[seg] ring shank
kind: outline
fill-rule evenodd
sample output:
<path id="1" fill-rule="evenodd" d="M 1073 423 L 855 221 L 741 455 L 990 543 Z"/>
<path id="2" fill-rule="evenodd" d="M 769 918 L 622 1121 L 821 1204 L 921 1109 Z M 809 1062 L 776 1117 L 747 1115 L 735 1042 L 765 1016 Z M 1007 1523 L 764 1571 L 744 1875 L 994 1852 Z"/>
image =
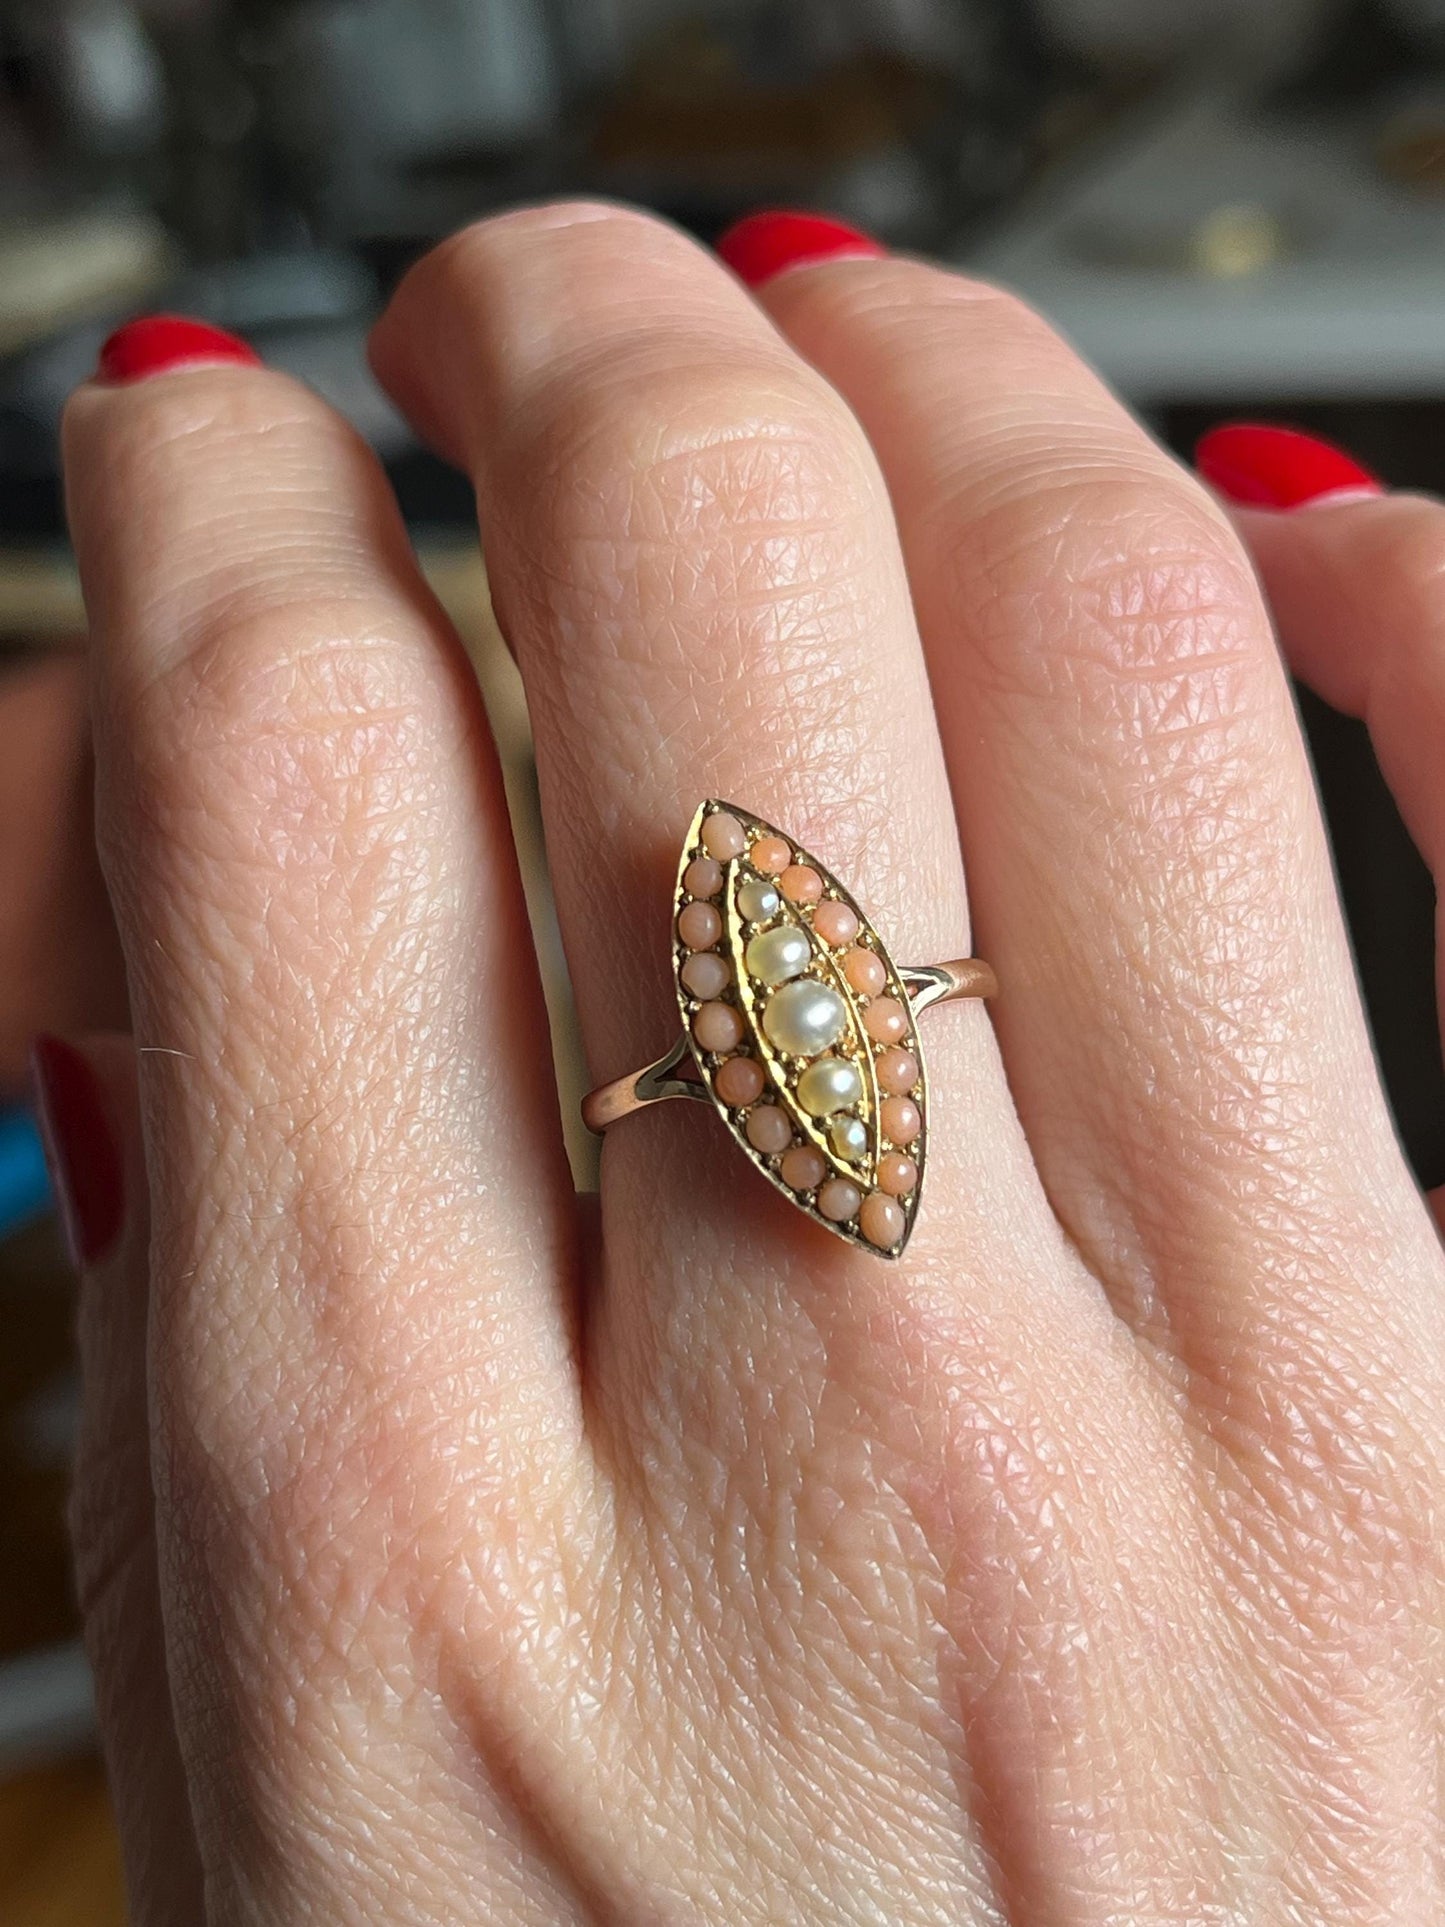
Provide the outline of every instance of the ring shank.
<path id="1" fill-rule="evenodd" d="M 691 1059 L 686 1036 L 679 1037 L 666 1055 L 647 1067 L 598 1087 L 585 1097 L 580 1110 L 585 1126 L 599 1135 L 612 1124 L 652 1104 L 679 1096 L 709 1101 L 708 1092 L 699 1079 L 673 1074 Z M 989 964 L 978 958 L 965 958 L 937 965 L 899 967 L 898 974 L 908 990 L 915 1016 L 935 1004 L 966 999 L 990 998 L 998 993 L 997 975 Z"/>

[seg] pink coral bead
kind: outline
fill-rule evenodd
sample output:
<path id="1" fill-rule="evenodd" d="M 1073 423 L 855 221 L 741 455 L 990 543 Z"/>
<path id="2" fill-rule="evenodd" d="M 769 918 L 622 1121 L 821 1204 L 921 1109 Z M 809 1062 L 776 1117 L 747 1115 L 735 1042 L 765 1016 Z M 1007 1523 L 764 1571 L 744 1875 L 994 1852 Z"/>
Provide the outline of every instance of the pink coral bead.
<path id="1" fill-rule="evenodd" d="M 762 1069 L 756 1060 L 745 1056 L 730 1057 L 718 1069 L 715 1079 L 715 1088 L 719 1097 L 727 1105 L 740 1108 L 755 1102 L 762 1092 L 765 1080 Z"/>
<path id="2" fill-rule="evenodd" d="M 780 1167 L 783 1180 L 794 1191 L 814 1190 L 826 1176 L 827 1164 L 821 1153 L 812 1145 L 800 1144 L 787 1152 Z"/>
<path id="3" fill-rule="evenodd" d="M 819 1189 L 817 1202 L 819 1210 L 823 1216 L 836 1223 L 846 1222 L 856 1216 L 862 1201 L 862 1195 L 858 1187 L 846 1179 L 832 1178 Z"/>
<path id="4" fill-rule="evenodd" d="M 818 903 L 822 896 L 823 886 L 818 872 L 809 865 L 791 864 L 781 873 L 779 886 L 787 900 L 797 906 L 805 906 Z"/>
<path id="5" fill-rule="evenodd" d="M 899 1151 L 890 1151 L 880 1158 L 878 1168 L 878 1182 L 881 1189 L 891 1195 L 897 1197 L 906 1196 L 916 1188 L 918 1177 L 918 1166 L 913 1158 Z"/>
<path id="6" fill-rule="evenodd" d="M 715 812 L 706 817 L 700 830 L 700 841 L 709 856 L 720 861 L 726 861 L 741 855 L 746 845 L 746 836 L 740 821 L 729 812 Z"/>
<path id="7" fill-rule="evenodd" d="M 722 921 L 717 909 L 710 902 L 692 901 L 682 908 L 677 920 L 677 929 L 680 940 L 690 950 L 699 951 L 708 949 L 717 942 L 722 933 Z"/>
<path id="8" fill-rule="evenodd" d="M 902 1206 L 892 1197 L 881 1191 L 873 1191 L 862 1203 L 859 1215 L 859 1224 L 864 1237 L 877 1248 L 887 1250 L 896 1245 L 902 1237 L 906 1226 L 906 1217 Z"/>
<path id="9" fill-rule="evenodd" d="M 844 975 L 854 991 L 863 996 L 874 996 L 883 990 L 887 980 L 885 966 L 876 953 L 860 945 L 847 951 L 842 960 Z"/>
<path id="10" fill-rule="evenodd" d="M 749 1114 L 746 1127 L 747 1136 L 754 1149 L 765 1155 L 777 1154 L 787 1149 L 792 1141 L 792 1127 L 787 1115 L 780 1107 L 773 1105 L 760 1105 Z"/>
<path id="11" fill-rule="evenodd" d="M 918 1060 L 910 1050 L 895 1046 L 883 1051 L 877 1059 L 876 1067 L 879 1084 L 885 1092 L 895 1095 L 906 1095 L 917 1085 L 920 1074 Z"/>
<path id="12" fill-rule="evenodd" d="M 895 1145 L 906 1146 L 917 1138 L 922 1128 L 921 1114 L 917 1105 L 910 1098 L 894 1096 L 885 1099 L 881 1107 L 880 1119 L 884 1135 Z"/>
<path id="13" fill-rule="evenodd" d="M 694 1015 L 692 1026 L 693 1035 L 700 1049 L 706 1052 L 725 1053 L 736 1048 L 744 1033 L 744 1024 L 740 1013 L 728 1003 L 715 1001 L 703 1003 Z"/>
<path id="14" fill-rule="evenodd" d="M 877 996 L 869 1003 L 864 1012 L 863 1021 L 868 1034 L 874 1041 L 885 1044 L 894 1044 L 907 1033 L 909 1026 L 908 1016 L 902 1004 L 892 996 Z"/>
<path id="15" fill-rule="evenodd" d="M 715 999 L 729 983 L 731 975 L 728 965 L 722 957 L 712 952 L 702 952 L 690 956 L 684 963 L 680 974 L 683 985 L 692 995 L 701 999 Z"/>
<path id="16" fill-rule="evenodd" d="M 721 888 L 722 878 L 722 867 L 713 857 L 697 857 L 688 864 L 683 875 L 683 887 L 687 894 L 694 899 L 709 899 L 715 896 Z"/>
<path id="17" fill-rule="evenodd" d="M 751 846 L 750 859 L 754 868 L 766 875 L 777 876 L 786 870 L 792 862 L 792 851 L 785 839 L 776 835 L 764 835 L 757 838 Z"/>
<path id="18" fill-rule="evenodd" d="M 827 899 L 818 903 L 813 918 L 814 928 L 826 943 L 833 947 L 840 947 L 851 943 L 858 934 L 860 926 L 858 917 L 848 905 L 837 899 Z"/>

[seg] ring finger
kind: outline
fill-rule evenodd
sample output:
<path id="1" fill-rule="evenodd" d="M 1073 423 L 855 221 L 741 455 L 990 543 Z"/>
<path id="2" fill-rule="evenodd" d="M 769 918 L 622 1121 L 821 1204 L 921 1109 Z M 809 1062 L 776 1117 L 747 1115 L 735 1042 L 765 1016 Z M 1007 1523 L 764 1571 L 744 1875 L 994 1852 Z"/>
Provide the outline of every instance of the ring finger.
<path id="1" fill-rule="evenodd" d="M 610 1133 L 603 1170 L 605 1286 L 594 1302 L 586 1363 L 593 1436 L 618 1494 L 621 1556 L 646 1598 L 686 1596 L 697 1621 L 675 1639 L 676 1612 L 659 1614 L 658 1706 L 688 1706 L 721 1783 L 751 1785 L 758 1757 L 837 1756 L 838 1704 L 889 1708 L 897 1741 L 836 1773 L 833 1824 L 839 1840 L 868 1837 L 872 1854 L 840 1875 L 883 1914 L 910 1877 L 908 1840 L 874 1824 L 900 1782 L 929 1787 L 950 1811 L 960 1744 L 913 1659 L 934 1637 L 914 1620 L 917 1559 L 951 1575 L 980 1756 L 966 1770 L 1029 1801 L 1016 1770 L 1041 1716 L 1032 1682 L 1059 1675 L 1031 1657 L 1079 1612 L 1070 1558 L 1041 1573 L 1036 1546 L 1057 1536 L 1055 1466 L 1086 1464 L 1071 1525 L 1081 1564 L 1112 1570 L 1111 1520 L 1178 1497 L 1165 1477 L 1141 1500 L 1125 1469 L 1158 1449 L 1138 1363 L 1047 1209 L 982 1011 L 961 1004 L 930 1015 L 929 1184 L 921 1226 L 896 1266 L 842 1248 L 758 1181 L 700 1105 L 646 1112 Z M 958 956 L 969 946 L 956 828 L 928 684 L 887 493 L 856 421 L 713 260 L 661 224 L 616 210 L 552 208 L 490 220 L 433 255 L 400 290 L 373 347 L 381 378 L 426 433 L 474 474 L 493 596 L 527 686 L 558 909 L 594 1074 L 611 1078 L 655 1057 L 671 1028 L 666 923 L 678 841 L 700 796 L 730 797 L 792 833 L 852 887 L 902 961 Z M 1111 1686 L 1087 1668 L 1067 1687 L 1079 1758 L 1066 1772 L 1081 1813 L 1121 1782 Z M 737 1692 L 754 1711 L 744 1730 L 717 1719 Z M 977 1879 L 979 1853 L 963 1843 L 957 1880 Z"/>
<path id="2" fill-rule="evenodd" d="M 513 214 L 470 230 L 415 270 L 381 324 L 373 353 L 384 380 L 427 433 L 474 472 L 495 602 L 527 681 L 559 908 L 593 1072 L 611 1078 L 658 1055 L 669 1030 L 667 907 L 680 837 L 700 796 L 733 796 L 814 848 L 869 906 L 898 957 L 919 962 L 967 950 L 966 910 L 955 828 L 920 647 L 884 488 L 857 424 L 710 257 L 662 224 L 623 211 L 564 207 Z M 678 1261 L 706 1251 L 727 1278 L 743 1253 L 836 1256 L 836 1249 L 750 1180 L 709 1117 L 633 1122 L 609 1143 L 603 1206 L 615 1281 L 638 1276 L 673 1304 Z M 977 1218 L 1002 1137 L 1027 1171 L 987 1026 L 955 1010 L 936 1028 L 935 1080 L 973 1093 L 976 1157 L 943 1129 L 929 1221 L 940 1250 L 960 1229 L 953 1198 Z"/>

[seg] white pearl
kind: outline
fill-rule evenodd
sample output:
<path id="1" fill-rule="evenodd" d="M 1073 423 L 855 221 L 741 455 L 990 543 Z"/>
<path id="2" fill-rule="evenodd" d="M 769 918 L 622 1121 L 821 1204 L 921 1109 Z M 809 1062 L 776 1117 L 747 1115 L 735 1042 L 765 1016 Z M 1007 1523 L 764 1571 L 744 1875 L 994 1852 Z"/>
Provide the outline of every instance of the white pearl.
<path id="1" fill-rule="evenodd" d="M 840 1057 L 825 1056 L 815 1060 L 800 1076 L 797 1086 L 797 1095 L 800 1106 L 811 1116 L 819 1118 L 841 1111 L 858 1102 L 863 1093 L 863 1081 L 860 1072 L 852 1062 Z"/>
<path id="2" fill-rule="evenodd" d="M 781 904 L 780 892 L 769 882 L 755 877 L 742 882 L 737 891 L 737 904 L 739 912 L 744 919 L 750 922 L 764 921 L 777 913 Z"/>
<path id="3" fill-rule="evenodd" d="M 778 1051 L 792 1056 L 813 1057 L 822 1053 L 843 1034 L 847 1019 L 846 1009 L 840 994 L 814 979 L 786 983 L 769 998 L 763 1017 L 763 1029 Z"/>
<path id="4" fill-rule="evenodd" d="M 805 931 L 786 923 L 752 937 L 746 948 L 745 957 L 748 970 L 753 977 L 768 985 L 778 985 L 800 976 L 810 963 L 812 956 L 811 940 Z"/>
<path id="5" fill-rule="evenodd" d="M 868 1146 L 868 1134 L 865 1126 L 858 1118 L 844 1115 L 834 1119 L 829 1128 L 829 1139 L 836 1154 L 851 1161 L 860 1162 L 866 1157 Z"/>

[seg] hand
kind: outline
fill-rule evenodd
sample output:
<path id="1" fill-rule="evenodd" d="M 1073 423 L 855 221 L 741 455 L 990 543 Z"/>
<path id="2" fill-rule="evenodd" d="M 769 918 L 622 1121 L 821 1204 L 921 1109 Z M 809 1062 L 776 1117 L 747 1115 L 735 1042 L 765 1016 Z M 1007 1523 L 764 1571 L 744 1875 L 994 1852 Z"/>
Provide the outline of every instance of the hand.
<path id="1" fill-rule="evenodd" d="M 210 1922 L 1207 1923 L 1424 1923 L 1441 1915 L 1443 1268 L 1434 1226 L 1398 1155 L 1367 1041 L 1287 679 L 1236 528 L 1037 319 L 1004 294 L 856 245 L 772 278 L 736 243 L 757 294 L 665 225 L 616 209 L 564 205 L 491 219 L 439 248 L 405 282 L 374 338 L 379 376 L 425 435 L 474 474 L 495 606 L 527 682 L 555 890 L 593 1075 L 648 1062 L 671 1034 L 667 911 L 678 840 L 703 794 L 734 796 L 791 830 L 852 885 L 901 959 L 966 955 L 972 918 L 1003 995 L 930 1016 L 931 1174 L 920 1230 L 895 1266 L 838 1245 L 763 1184 L 701 1105 L 652 1110 L 608 1135 L 599 1230 L 579 1214 L 562 1153 L 543 1012 L 493 751 L 457 642 L 425 590 L 371 454 L 303 387 L 235 359 L 86 386 L 66 422 L 71 515 L 92 617 L 102 853 L 128 960 L 139 1061 L 111 1039 L 66 1058 L 57 1136 L 86 1263 L 87 1432 L 76 1509 L 80 1575 L 141 1927 Z M 1251 522 L 1297 658 L 1327 691 L 1361 708 L 1429 853 L 1441 826 L 1440 509 L 1383 498 Z M 97 1231 L 95 1167 L 116 1131 L 124 1223 Z"/>

